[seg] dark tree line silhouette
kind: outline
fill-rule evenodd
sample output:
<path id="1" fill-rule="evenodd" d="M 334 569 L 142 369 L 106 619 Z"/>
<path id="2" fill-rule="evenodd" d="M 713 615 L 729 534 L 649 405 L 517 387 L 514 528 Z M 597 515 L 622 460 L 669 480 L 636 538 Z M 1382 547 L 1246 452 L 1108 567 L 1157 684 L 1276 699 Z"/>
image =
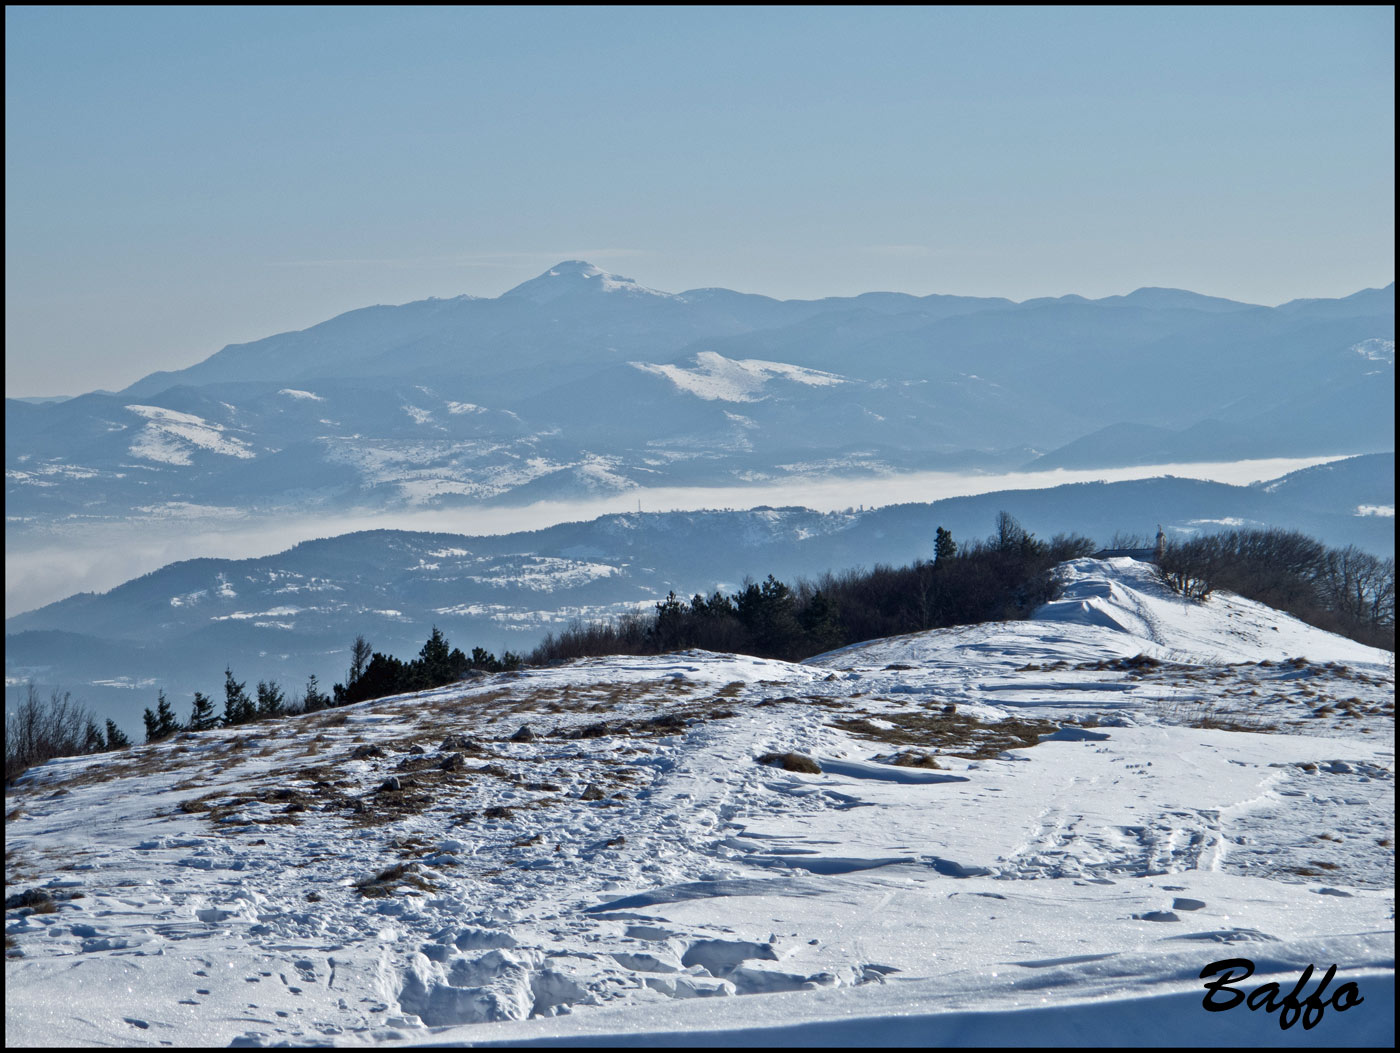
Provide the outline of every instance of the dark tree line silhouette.
<path id="1" fill-rule="evenodd" d="M 457 648 L 451 648 L 442 632 L 435 626 L 416 659 L 406 662 L 386 653 L 372 652 L 364 636 L 358 636 L 352 648 L 352 662 L 344 685 L 338 683 L 333 686 L 332 705 L 343 705 L 406 692 L 424 690 L 456 682 L 476 671 L 488 673 L 513 670 L 520 667 L 523 659 L 507 650 L 501 659 L 480 647 L 474 647 L 470 656 Z"/>
<path id="2" fill-rule="evenodd" d="M 1002 511 L 991 537 L 959 544 L 941 525 L 936 532 L 933 560 L 825 575 L 789 586 L 770 574 L 762 583 L 746 580 L 736 593 L 695 594 L 687 601 L 672 592 L 650 612 L 631 613 L 608 621 L 578 622 L 547 636 L 526 659 L 507 651 L 500 658 L 478 646 L 469 655 L 450 645 L 436 625 L 415 659 L 407 661 L 373 650 L 363 635 L 355 637 L 346 679 L 326 695 L 313 674 L 300 697 L 289 699 L 275 681 L 258 681 L 254 694 L 226 667 L 222 716 L 208 696 L 195 691 L 189 719 L 180 722 L 164 693 L 143 713 L 147 743 L 177 734 L 235 726 L 451 684 L 469 676 L 611 654 L 653 654 L 694 648 L 795 661 L 861 641 L 950 626 L 1022 618 L 1057 594 L 1054 567 L 1063 561 L 1093 554 L 1097 547 L 1089 538 L 1064 534 L 1042 542 Z M 1158 563 L 1162 580 L 1184 596 L 1202 600 L 1223 588 L 1292 614 L 1310 624 L 1380 648 L 1395 650 L 1394 563 L 1350 547 L 1332 548 L 1297 532 L 1270 529 L 1233 531 L 1165 544 Z M 56 757 L 108 752 L 132 745 L 110 718 L 102 729 L 87 708 L 56 690 L 45 704 L 31 681 L 24 699 L 6 714 L 6 784 L 30 767 Z"/>
<path id="3" fill-rule="evenodd" d="M 1091 554 L 1098 547 L 1087 537 L 1060 534 L 1048 542 L 1037 539 L 1003 511 L 991 537 L 959 545 L 945 528 L 937 528 L 934 559 L 897 568 L 879 564 L 872 569 L 824 575 L 814 583 L 802 580 L 791 586 L 770 575 L 762 584 L 747 580 L 736 594 L 694 595 L 688 602 L 671 593 L 649 613 L 628 614 L 606 622 L 578 622 L 548 637 L 527 657 L 530 665 L 543 665 L 580 657 L 618 653 L 645 654 L 692 648 L 795 660 L 864 640 L 980 621 L 1021 618 L 1054 595 L 1053 569 L 1059 562 Z"/>

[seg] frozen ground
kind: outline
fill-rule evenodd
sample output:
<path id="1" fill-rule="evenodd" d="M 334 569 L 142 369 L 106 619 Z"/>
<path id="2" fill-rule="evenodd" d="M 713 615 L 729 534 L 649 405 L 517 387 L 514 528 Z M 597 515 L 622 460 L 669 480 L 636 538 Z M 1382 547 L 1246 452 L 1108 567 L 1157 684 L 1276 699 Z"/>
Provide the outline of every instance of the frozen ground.
<path id="1" fill-rule="evenodd" d="M 7 910 L 6 1041 L 8 1045 L 447 1044 L 486 1043 L 862 1045 L 1007 1044 L 1387 1045 L 1394 1040 L 1394 659 L 1229 595 L 1183 605 L 1131 560 L 1066 564 L 1067 593 L 1031 621 L 957 628 L 850 647 L 800 665 L 705 653 L 591 660 L 239 729 L 191 734 L 117 755 L 51 762 L 7 796 L 7 897 L 39 888 L 34 907 Z M 1271 979 L 1290 990 L 1309 963 L 1357 986 L 1362 1004 L 1284 1031 L 1277 1012 L 1204 1012 L 1201 969 L 1228 957 L 1254 961 L 1245 992 Z"/>

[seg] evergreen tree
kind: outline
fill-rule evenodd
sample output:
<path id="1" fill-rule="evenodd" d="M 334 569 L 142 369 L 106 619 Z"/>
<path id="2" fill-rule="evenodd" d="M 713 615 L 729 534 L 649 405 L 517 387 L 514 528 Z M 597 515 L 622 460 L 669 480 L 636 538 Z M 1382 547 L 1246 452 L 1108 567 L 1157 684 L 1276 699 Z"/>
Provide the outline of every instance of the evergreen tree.
<path id="1" fill-rule="evenodd" d="M 112 719 L 106 718 L 106 734 L 105 751 L 111 751 L 128 748 L 132 745 L 129 739 L 117 726 Z"/>
<path id="2" fill-rule="evenodd" d="M 258 718 L 275 717 L 282 715 L 284 711 L 284 695 L 275 681 L 259 681 L 257 687 L 256 714 Z"/>
<path id="3" fill-rule="evenodd" d="M 502 668 L 501 664 L 492 653 L 479 646 L 473 648 L 471 659 L 471 664 L 473 668 L 482 670 L 486 672 L 499 672 Z"/>
<path id="4" fill-rule="evenodd" d="M 935 548 L 935 565 L 939 564 L 954 557 L 957 552 L 957 546 L 950 531 L 941 526 L 936 529 Z"/>
<path id="5" fill-rule="evenodd" d="M 191 718 L 188 726 L 191 731 L 204 731 L 217 727 L 219 722 L 211 699 L 196 690 L 194 695 Z"/>
<path id="6" fill-rule="evenodd" d="M 823 591 L 818 590 L 812 596 L 810 600 L 802 611 L 799 619 L 808 642 L 807 650 L 817 654 L 840 645 L 842 634 L 836 606 Z"/>
<path id="7" fill-rule="evenodd" d="M 731 599 L 717 590 L 707 599 L 698 594 L 691 599 L 691 612 L 695 617 L 716 619 L 735 616 L 737 612 Z"/>
<path id="8" fill-rule="evenodd" d="M 246 682 L 239 682 L 235 680 L 230 668 L 226 667 L 225 694 L 225 710 L 222 723 L 227 727 L 245 723 L 252 719 L 256 712 L 252 701 L 246 693 Z"/>
<path id="9" fill-rule="evenodd" d="M 158 694 L 158 704 L 155 713 L 149 707 L 144 710 L 143 717 L 147 743 L 156 742 L 168 737 L 181 729 L 175 718 L 174 713 L 162 689 Z"/>
<path id="10" fill-rule="evenodd" d="M 666 600 L 655 605 L 656 613 L 650 632 L 653 643 L 657 649 L 663 652 L 679 649 L 689 645 L 689 612 L 687 607 L 676 595 L 674 591 L 670 591 Z"/>
<path id="11" fill-rule="evenodd" d="M 319 689 L 316 674 L 311 674 L 308 679 L 303 704 L 304 712 L 314 712 L 328 707 L 332 700 Z"/>
<path id="12" fill-rule="evenodd" d="M 361 675 L 352 686 L 337 691 L 337 704 L 351 704 L 371 699 L 385 697 L 413 689 L 411 685 L 415 672 L 410 665 L 390 655 L 375 652 Z"/>
<path id="13" fill-rule="evenodd" d="M 157 729 L 158 737 L 162 739 L 174 734 L 180 730 L 180 726 L 173 709 L 162 690 L 158 693 L 157 718 Z"/>
<path id="14" fill-rule="evenodd" d="M 84 739 L 81 752 L 85 754 L 99 753 L 105 751 L 105 741 L 102 733 L 93 719 L 89 717 L 86 722 L 84 733 Z"/>
<path id="15" fill-rule="evenodd" d="M 761 586 L 750 581 L 744 591 L 733 596 L 738 618 L 750 635 L 759 655 L 771 657 L 787 657 L 801 648 L 802 629 L 795 616 L 795 600 L 788 586 L 770 574 Z"/>
<path id="16" fill-rule="evenodd" d="M 416 664 L 424 687 L 434 687 L 449 683 L 453 680 L 451 654 L 447 640 L 438 628 L 434 625 L 430 636 L 421 650 Z"/>

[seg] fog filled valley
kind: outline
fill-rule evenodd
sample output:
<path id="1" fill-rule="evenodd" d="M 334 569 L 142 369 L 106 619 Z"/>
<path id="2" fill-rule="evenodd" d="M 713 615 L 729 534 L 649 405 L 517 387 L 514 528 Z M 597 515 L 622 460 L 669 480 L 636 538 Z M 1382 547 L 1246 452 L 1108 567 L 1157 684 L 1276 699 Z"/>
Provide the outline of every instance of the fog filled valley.
<path id="1" fill-rule="evenodd" d="M 356 634 L 393 653 L 416 647 L 435 624 L 462 646 L 525 653 L 552 629 L 650 607 L 667 595 L 736 590 L 747 577 L 795 579 L 930 558 L 937 526 L 962 539 L 983 538 L 1004 509 L 1040 538 L 1075 532 L 1108 547 L 1117 536 L 1186 538 L 1233 527 L 1298 529 L 1328 545 L 1394 554 L 1394 287 L 1265 307 L 1179 290 L 1146 288 L 1124 296 L 1011 299 L 882 293 L 791 301 L 715 288 L 666 293 L 573 259 L 494 298 L 463 296 L 354 310 L 307 329 L 231 346 L 184 370 L 152 374 L 121 390 L 50 401 L 6 400 L 7 707 L 23 684 L 71 692 L 131 732 L 158 688 L 180 697 L 214 688 L 224 668 L 290 686 L 342 677 Z M 1051 470 L 1120 481 L 1052 484 Z M 964 495 L 927 501 L 920 488 Z M 572 508 L 595 509 L 581 522 L 566 522 Z M 1227 468 L 1261 458 L 1253 475 Z"/>

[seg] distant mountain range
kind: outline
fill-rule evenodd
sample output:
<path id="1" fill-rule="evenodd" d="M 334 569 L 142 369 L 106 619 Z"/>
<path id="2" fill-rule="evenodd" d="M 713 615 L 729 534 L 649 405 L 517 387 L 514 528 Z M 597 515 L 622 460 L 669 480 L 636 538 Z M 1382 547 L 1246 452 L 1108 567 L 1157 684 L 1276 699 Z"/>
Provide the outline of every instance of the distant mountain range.
<path id="1" fill-rule="evenodd" d="M 315 671 L 324 686 L 344 677 L 349 642 L 363 632 L 377 649 L 411 658 L 436 624 L 456 646 L 527 652 L 547 632 L 578 618 L 603 617 L 652 604 L 672 589 L 683 596 L 739 586 L 744 577 L 816 578 L 824 572 L 931 557 L 935 528 L 944 525 L 959 539 L 986 537 L 1003 509 L 1040 536 L 1076 531 L 1107 545 L 1121 531 L 1149 539 L 1160 523 L 1173 535 L 1258 524 L 1300 529 L 1333 545 L 1352 544 L 1386 556 L 1394 552 L 1394 455 L 1384 453 L 1331 463 L 1248 487 L 1173 478 L 1073 485 L 834 513 L 789 508 L 612 515 L 532 532 L 486 537 L 382 530 L 305 542 L 277 555 L 241 560 L 199 559 L 175 563 L 99 595 L 83 593 L 6 620 L 6 676 L 64 686 L 134 731 L 160 685 L 184 706 L 194 690 L 217 692 L 226 663 L 241 677 L 273 677 L 296 689 Z"/>
<path id="2" fill-rule="evenodd" d="M 1034 300 L 874 293 L 809 301 L 784 301 L 722 289 L 661 293 L 579 261 L 568 261 L 494 299 L 466 296 L 355 310 L 305 330 L 228 347 L 187 369 L 149 375 L 119 393 L 97 392 L 61 401 L 6 400 L 7 529 L 20 533 L 58 523 L 161 515 L 168 508 L 238 507 L 255 513 L 513 503 L 621 492 L 638 486 L 734 484 L 810 475 L 937 469 L 1092 466 L 1389 451 L 1394 445 L 1394 284 L 1333 300 L 1299 300 L 1272 309 L 1166 288 L 1092 300 L 1076 296 Z"/>

